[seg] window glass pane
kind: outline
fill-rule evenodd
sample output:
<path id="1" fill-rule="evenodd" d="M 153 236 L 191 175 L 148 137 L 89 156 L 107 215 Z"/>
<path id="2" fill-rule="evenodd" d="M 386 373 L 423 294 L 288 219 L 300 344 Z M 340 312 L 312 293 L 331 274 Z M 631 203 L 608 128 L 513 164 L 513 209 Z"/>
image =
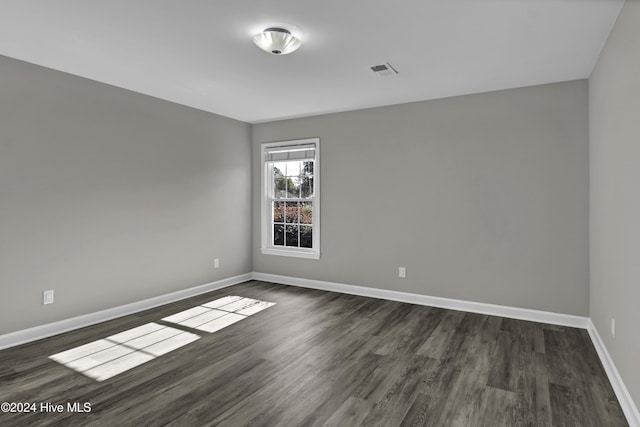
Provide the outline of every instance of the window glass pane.
<path id="1" fill-rule="evenodd" d="M 285 236 L 284 229 L 284 225 L 279 225 L 277 224 L 273 226 L 273 244 L 283 246 L 284 244 Z"/>
<path id="2" fill-rule="evenodd" d="M 296 224 L 299 222 L 299 207 L 300 203 L 298 202 L 287 202 L 286 205 L 286 223 L 291 224 L 293 223 Z"/>
<path id="3" fill-rule="evenodd" d="M 290 161 L 292 162 L 287 162 L 286 165 L 287 166 L 285 175 L 290 177 L 299 176 L 302 163 L 303 162 L 297 161 Z"/>
<path id="4" fill-rule="evenodd" d="M 273 222 L 278 223 L 284 223 L 284 202 L 273 202 Z"/>
<path id="5" fill-rule="evenodd" d="M 286 246 L 293 246 L 297 247 L 298 245 L 298 234 L 299 230 L 297 225 L 286 225 L 286 236 L 285 238 L 286 242 Z"/>
<path id="6" fill-rule="evenodd" d="M 274 192 L 274 198 L 280 199 L 282 198 L 286 198 L 286 178 L 283 176 L 274 176 L 274 186 L 273 184 Z"/>
<path id="7" fill-rule="evenodd" d="M 273 163 L 273 168 L 274 176 L 285 176 L 286 174 L 286 163 L 284 162 L 275 162 L 277 163 Z"/>
<path id="8" fill-rule="evenodd" d="M 300 242 L 299 246 L 305 248 L 312 248 L 312 227 L 310 226 L 300 226 Z"/>
<path id="9" fill-rule="evenodd" d="M 304 161 L 306 162 L 302 162 L 302 174 L 311 175 L 313 175 L 314 171 L 314 162 L 312 161 Z"/>
<path id="10" fill-rule="evenodd" d="M 290 198 L 300 198 L 300 178 L 297 176 L 291 176 L 287 178 L 286 182 L 287 186 L 287 197 Z"/>
<path id="11" fill-rule="evenodd" d="M 303 174 L 300 185 L 300 197 L 303 198 L 311 198 L 314 196 L 313 191 L 313 176 L 304 176 Z"/>
<path id="12" fill-rule="evenodd" d="M 301 202 L 300 215 L 300 223 L 307 224 L 312 224 L 312 217 L 313 211 L 311 202 L 303 202 L 302 204 Z"/>

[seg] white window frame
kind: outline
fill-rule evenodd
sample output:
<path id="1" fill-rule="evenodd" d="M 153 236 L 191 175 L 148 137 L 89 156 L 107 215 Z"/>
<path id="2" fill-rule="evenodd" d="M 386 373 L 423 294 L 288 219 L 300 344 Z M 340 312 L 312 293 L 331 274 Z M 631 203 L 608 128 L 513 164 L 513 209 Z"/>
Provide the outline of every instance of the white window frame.
<path id="1" fill-rule="evenodd" d="M 261 250 L 262 254 L 314 259 L 320 259 L 320 138 L 310 138 L 306 139 L 274 142 L 261 144 L 261 216 Z M 314 196 L 312 200 L 312 248 L 302 248 L 273 245 L 273 213 L 271 202 L 272 169 L 266 160 L 266 150 L 275 147 L 285 147 L 287 146 L 315 144 L 314 181 Z"/>

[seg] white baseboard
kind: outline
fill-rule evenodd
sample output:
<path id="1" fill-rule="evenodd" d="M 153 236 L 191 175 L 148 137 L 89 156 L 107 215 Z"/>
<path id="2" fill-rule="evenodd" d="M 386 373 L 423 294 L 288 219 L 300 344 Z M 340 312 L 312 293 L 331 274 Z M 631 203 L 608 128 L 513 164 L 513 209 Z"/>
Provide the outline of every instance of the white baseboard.
<path id="1" fill-rule="evenodd" d="M 543 323 L 587 329 L 589 318 L 585 317 L 551 312 L 482 303 L 423 295 L 389 290 L 336 283 L 255 272 L 253 272 L 252 279 L 315 289 L 362 296 L 408 303 L 449 309 L 484 314 Z"/>
<path id="2" fill-rule="evenodd" d="M 633 427 L 640 427 L 640 413 L 622 379 L 607 349 L 591 319 L 589 319 L 588 326 L 588 332 L 591 338 L 619 402 L 630 426 Z"/>
<path id="3" fill-rule="evenodd" d="M 155 297 L 71 318 L 6 334 L 0 336 L 0 350 L 41 339 L 55 335 L 117 318 L 187 298 L 220 289 L 252 279 L 252 272 L 225 279 Z"/>

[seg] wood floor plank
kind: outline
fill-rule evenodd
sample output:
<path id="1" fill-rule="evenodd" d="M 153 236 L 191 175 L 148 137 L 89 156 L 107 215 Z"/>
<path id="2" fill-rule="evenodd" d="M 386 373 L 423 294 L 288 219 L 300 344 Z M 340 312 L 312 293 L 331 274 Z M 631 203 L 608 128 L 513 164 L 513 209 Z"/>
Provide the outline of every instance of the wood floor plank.
<path id="1" fill-rule="evenodd" d="M 416 391 L 421 400 L 417 397 L 402 421 L 402 425 L 439 425 L 447 410 L 451 409 L 450 401 L 459 393 L 462 382 L 462 364 L 459 358 L 466 335 L 460 334 L 452 334 L 446 343 L 444 347 L 441 340 L 432 341 L 439 347 L 437 353 L 440 357 L 432 370 L 426 374 L 421 387 Z M 449 327 L 442 329 L 443 333 L 448 335 Z M 458 314 L 457 319 L 461 320 Z"/>
<path id="2" fill-rule="evenodd" d="M 438 360 L 446 352 L 450 345 L 451 338 L 456 335 L 456 329 L 458 325 L 464 317 L 464 313 L 456 311 L 449 311 L 445 315 L 438 324 L 435 330 L 418 350 L 418 353 Z"/>
<path id="3" fill-rule="evenodd" d="M 371 402 L 351 396 L 349 396 L 333 415 L 323 424 L 323 427 L 359 426 L 371 410 L 373 406 Z"/>
<path id="4" fill-rule="evenodd" d="M 405 370 L 385 391 L 384 396 L 376 400 L 374 408 L 370 412 L 369 416 L 362 421 L 362 426 L 378 426 L 399 425 L 405 417 L 414 400 L 418 396 L 417 390 L 424 375 L 431 370 L 436 360 L 422 355 L 416 355 L 409 362 Z"/>
<path id="5" fill-rule="evenodd" d="M 508 427 L 518 425 L 531 425 L 535 426 L 535 424 L 527 424 L 521 420 L 517 420 L 515 408 L 517 397 L 516 393 L 492 387 L 486 387 L 483 391 L 479 400 L 479 409 L 477 418 L 473 420 L 473 424 L 466 424 L 484 427 Z"/>
<path id="6" fill-rule="evenodd" d="M 546 355 L 539 353 L 535 353 L 535 398 L 536 412 L 535 416 L 537 425 L 541 427 L 552 426 L 550 397 L 549 390 L 549 381 L 548 368 L 546 362 Z"/>
<path id="7" fill-rule="evenodd" d="M 445 401 L 445 405 L 440 418 L 440 423 L 456 425 L 473 425 L 478 416 L 480 408 L 480 399 L 487 386 L 488 379 L 494 362 L 493 357 L 495 350 L 495 341 L 484 340 L 482 331 L 487 332 L 492 329 L 487 323 L 483 326 L 466 334 L 457 354 L 457 358 L 460 362 L 458 367 L 459 373 L 449 387 L 450 391 L 449 398 Z M 494 325 L 496 335 L 498 324 Z"/>
<path id="8" fill-rule="evenodd" d="M 517 392 L 518 371 L 520 368 L 520 342 L 513 332 L 506 331 L 499 331 L 497 338 L 494 355 L 494 362 L 489 377 L 487 385 L 491 387 L 499 388 L 508 391 Z"/>
<path id="9" fill-rule="evenodd" d="M 584 330 L 302 288 L 257 281 L 248 282 L 42 340 L 0 351 L 0 402 L 91 402 L 91 413 L 0 413 L 1 426 L 138 425 L 295 426 L 429 426 L 572 425 L 617 427 L 628 425 L 591 341 Z M 48 358 L 49 356 L 153 322 L 196 334 L 200 338 L 100 383 Z M 161 319 L 229 295 L 276 303 L 212 334 L 168 323 Z"/>
<path id="10" fill-rule="evenodd" d="M 610 383 L 605 378 L 601 376 L 585 375 L 584 380 L 584 388 L 589 391 L 584 393 L 590 407 L 597 408 L 593 411 L 602 414 L 602 419 L 606 419 L 609 425 L 624 425 L 626 421 L 621 411 L 613 390 Z"/>

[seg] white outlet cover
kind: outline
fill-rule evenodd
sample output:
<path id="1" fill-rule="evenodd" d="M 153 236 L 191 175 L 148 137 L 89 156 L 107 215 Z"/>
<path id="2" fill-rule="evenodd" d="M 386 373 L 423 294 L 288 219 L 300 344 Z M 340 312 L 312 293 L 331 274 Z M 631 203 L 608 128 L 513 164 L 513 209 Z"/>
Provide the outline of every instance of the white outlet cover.
<path id="1" fill-rule="evenodd" d="M 219 259 L 217 258 L 215 259 L 214 260 L 214 268 L 219 268 Z"/>
<path id="2" fill-rule="evenodd" d="M 54 301 L 54 290 L 45 290 L 43 293 L 43 304 L 52 304 Z"/>
<path id="3" fill-rule="evenodd" d="M 398 273 L 400 278 L 406 278 L 406 268 L 404 267 L 399 267 L 399 273 Z"/>

